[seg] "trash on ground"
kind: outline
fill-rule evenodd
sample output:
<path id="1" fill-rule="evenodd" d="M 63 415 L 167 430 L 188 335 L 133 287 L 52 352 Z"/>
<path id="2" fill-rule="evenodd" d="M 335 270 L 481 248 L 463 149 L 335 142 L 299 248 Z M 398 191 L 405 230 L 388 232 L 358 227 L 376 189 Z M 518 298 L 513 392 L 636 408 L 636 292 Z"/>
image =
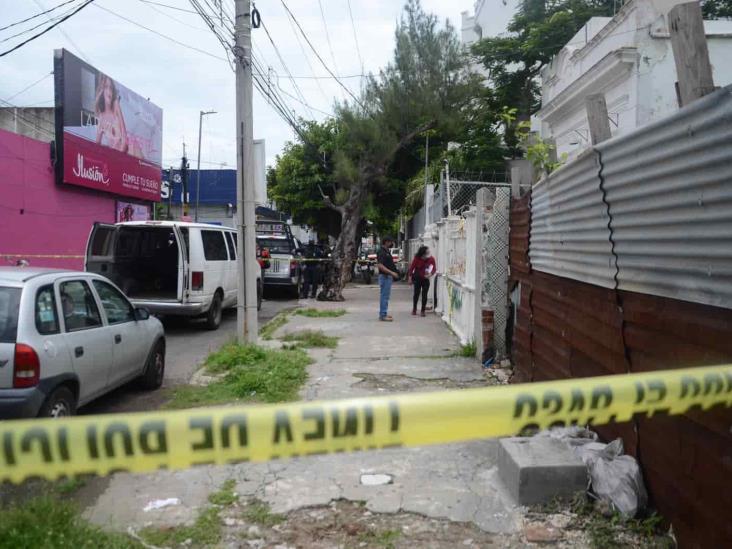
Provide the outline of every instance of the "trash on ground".
<path id="1" fill-rule="evenodd" d="M 165 499 L 151 500 L 142 510 L 146 512 L 180 504 L 180 500 L 177 498 L 169 498 Z"/>

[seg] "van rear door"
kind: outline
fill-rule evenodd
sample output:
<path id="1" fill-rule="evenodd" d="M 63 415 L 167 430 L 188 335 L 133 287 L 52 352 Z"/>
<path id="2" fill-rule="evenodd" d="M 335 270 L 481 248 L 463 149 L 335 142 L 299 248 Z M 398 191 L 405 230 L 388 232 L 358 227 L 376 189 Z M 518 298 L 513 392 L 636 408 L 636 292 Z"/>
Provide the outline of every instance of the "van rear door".
<path id="1" fill-rule="evenodd" d="M 107 276 L 111 276 L 113 269 L 115 245 L 119 226 L 95 222 L 90 233 L 87 245 L 85 263 L 85 270 Z"/>

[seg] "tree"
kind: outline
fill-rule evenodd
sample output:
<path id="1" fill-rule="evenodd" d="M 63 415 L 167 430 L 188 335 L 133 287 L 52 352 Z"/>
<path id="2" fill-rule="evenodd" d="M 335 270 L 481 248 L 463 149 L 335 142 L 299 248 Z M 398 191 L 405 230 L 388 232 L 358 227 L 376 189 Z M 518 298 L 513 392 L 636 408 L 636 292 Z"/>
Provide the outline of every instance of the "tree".
<path id="1" fill-rule="evenodd" d="M 467 59 L 453 27 L 439 25 L 436 17 L 424 12 L 418 0 L 408 0 L 395 33 L 396 43 L 393 61 L 375 77 L 370 78 L 358 102 L 336 105 L 335 120 L 322 124 L 309 123 L 296 143 L 288 145 L 270 174 L 269 184 L 277 203 L 288 205 L 297 220 L 319 222 L 324 209 L 340 221 L 332 234 L 337 235 L 332 260 L 320 299 L 343 300 L 342 290 L 349 277 L 358 238 L 367 218 L 381 228 L 393 227 L 404 201 L 406 182 L 422 169 L 424 150 L 419 137 L 432 128 L 436 130 L 435 147 L 444 147 L 460 133 L 460 113 L 468 104 L 477 84 L 467 71 Z"/>
<path id="2" fill-rule="evenodd" d="M 540 97 L 537 77 L 542 69 L 592 16 L 611 16 L 617 6 L 617 0 L 522 0 L 518 10 L 508 27 L 507 35 L 483 39 L 472 46 L 472 52 L 488 71 L 492 96 L 488 99 L 491 103 L 493 112 L 499 113 L 505 107 L 516 108 L 516 123 L 503 123 L 504 142 L 511 157 L 521 156 L 520 137 L 517 133 L 518 124 L 528 119 L 540 107 Z"/>
<path id="3" fill-rule="evenodd" d="M 702 0 L 702 10 L 704 18 L 709 20 L 720 19 L 732 19 L 732 0 Z"/>

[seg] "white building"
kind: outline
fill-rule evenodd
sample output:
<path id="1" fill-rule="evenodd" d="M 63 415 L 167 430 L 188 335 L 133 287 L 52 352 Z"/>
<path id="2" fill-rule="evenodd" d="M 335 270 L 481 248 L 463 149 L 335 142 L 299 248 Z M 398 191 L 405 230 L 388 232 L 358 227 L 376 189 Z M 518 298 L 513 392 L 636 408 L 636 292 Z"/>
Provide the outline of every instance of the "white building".
<path id="1" fill-rule="evenodd" d="M 470 16 L 468 11 L 462 12 L 461 39 L 464 44 L 469 45 L 483 38 L 496 36 L 506 32 L 507 26 L 517 9 L 520 0 L 476 0 L 474 4 L 474 14 Z"/>
<path id="2" fill-rule="evenodd" d="M 672 7 L 688 0 L 629 0 L 613 18 L 593 18 L 580 30 L 542 71 L 542 107 L 534 116 L 532 128 L 539 131 L 543 139 L 555 139 L 559 157 L 566 153 L 571 159 L 590 146 L 589 132 L 584 99 L 593 94 L 605 94 L 612 135 L 625 133 L 663 117 L 678 108 L 675 84 L 677 80 L 675 65 L 667 24 L 667 16 Z M 705 25 L 715 85 L 722 86 L 732 83 L 732 21 L 707 21 Z"/>

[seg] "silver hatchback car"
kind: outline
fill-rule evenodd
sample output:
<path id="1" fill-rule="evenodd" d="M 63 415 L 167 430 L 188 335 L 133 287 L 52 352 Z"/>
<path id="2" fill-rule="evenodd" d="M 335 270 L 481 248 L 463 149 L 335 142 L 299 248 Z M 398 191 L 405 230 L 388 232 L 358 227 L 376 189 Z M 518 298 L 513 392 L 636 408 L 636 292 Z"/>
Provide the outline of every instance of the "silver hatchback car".
<path id="1" fill-rule="evenodd" d="M 165 363 L 165 343 L 163 325 L 144 309 L 135 309 L 123 293 L 104 276 L 81 272 L 32 268 L 0 267 L 0 418 L 53 417 L 73 415 L 78 407 L 136 378 L 145 389 L 156 389 L 162 385 Z"/>

